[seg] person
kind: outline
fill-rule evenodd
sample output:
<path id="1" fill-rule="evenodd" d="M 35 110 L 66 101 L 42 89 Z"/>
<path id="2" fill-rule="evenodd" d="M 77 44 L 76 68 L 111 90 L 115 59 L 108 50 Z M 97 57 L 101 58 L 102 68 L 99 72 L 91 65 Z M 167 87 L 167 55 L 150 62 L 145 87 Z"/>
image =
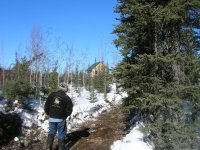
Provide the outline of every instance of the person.
<path id="1" fill-rule="evenodd" d="M 51 93 L 48 97 L 45 103 L 44 108 L 45 113 L 49 116 L 49 130 L 47 142 L 47 146 L 49 150 L 52 150 L 54 138 L 58 130 L 58 144 L 59 150 L 64 150 L 64 141 L 66 134 L 66 118 L 70 115 L 71 115 L 73 108 L 73 104 L 70 98 L 66 93 L 68 91 L 68 87 L 66 83 L 60 83 L 58 87 L 58 91 L 54 92 Z"/>

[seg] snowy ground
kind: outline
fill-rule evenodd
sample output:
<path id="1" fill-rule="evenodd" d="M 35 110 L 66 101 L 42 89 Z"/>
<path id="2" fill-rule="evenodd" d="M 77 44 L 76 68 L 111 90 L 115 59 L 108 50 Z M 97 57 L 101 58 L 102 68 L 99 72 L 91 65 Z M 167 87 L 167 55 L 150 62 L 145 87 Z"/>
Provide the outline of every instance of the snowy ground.
<path id="1" fill-rule="evenodd" d="M 70 117 L 67 118 L 67 123 L 68 123 L 67 127 L 69 131 L 72 130 L 75 125 L 80 124 L 88 120 L 93 120 L 100 114 L 105 111 L 109 111 L 111 107 L 109 103 L 107 103 L 104 99 L 103 94 L 98 94 L 97 92 L 96 98 L 97 96 L 97 101 L 93 103 L 91 103 L 89 99 L 90 95 L 88 91 L 84 89 L 80 89 L 80 93 L 75 92 L 74 88 L 70 88 L 70 90 L 68 94 L 73 100 L 74 105 L 73 112 Z M 31 128 L 34 124 L 35 125 L 41 128 L 43 132 L 43 133 L 47 133 L 48 129 L 48 120 L 46 116 L 45 115 L 43 107 L 43 102 L 41 105 L 38 100 L 34 100 L 31 104 L 33 109 L 36 111 L 31 113 L 29 111 L 21 109 L 17 107 L 18 102 L 16 101 L 14 102 L 16 106 L 14 112 L 16 112 L 20 114 L 22 119 L 23 119 L 23 126 L 29 128 L 27 132 L 31 132 Z M 135 150 L 133 149 L 142 150 L 151 150 L 153 149 L 151 145 L 147 145 L 147 143 L 143 142 L 143 135 L 141 131 L 140 132 L 140 127 L 142 127 L 142 124 L 139 124 L 131 130 L 129 134 L 128 134 L 121 140 L 114 142 L 112 146 L 111 147 L 112 150 Z M 127 96 L 127 94 L 123 92 L 120 92 L 120 94 L 116 94 L 116 86 L 114 83 L 111 87 L 111 91 L 107 96 L 107 100 L 114 105 L 121 103 L 122 98 Z M 3 104 L 4 103 L 0 102 L 0 110 L 4 109 L 3 108 Z"/>
<path id="2" fill-rule="evenodd" d="M 136 127 L 135 127 L 131 130 L 129 134 L 128 134 L 121 140 L 115 141 L 111 147 L 111 150 L 153 150 L 153 146 L 147 143 L 143 142 L 143 136 L 144 136 L 140 130 L 140 129 L 144 127 L 145 126 L 141 123 L 137 123 Z"/>

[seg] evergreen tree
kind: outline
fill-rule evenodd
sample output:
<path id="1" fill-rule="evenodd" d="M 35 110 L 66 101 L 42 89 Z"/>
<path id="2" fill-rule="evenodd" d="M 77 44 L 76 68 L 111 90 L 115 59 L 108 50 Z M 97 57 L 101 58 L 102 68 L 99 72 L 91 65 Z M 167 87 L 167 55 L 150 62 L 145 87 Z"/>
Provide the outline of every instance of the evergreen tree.
<path id="1" fill-rule="evenodd" d="M 100 72 L 97 73 L 92 79 L 94 83 L 94 87 L 98 92 L 103 93 L 108 93 L 109 91 L 109 85 L 110 81 L 109 72 L 108 66 L 106 66 L 106 68 Z"/>
<path id="2" fill-rule="evenodd" d="M 16 56 L 16 62 L 15 66 L 12 69 L 12 74 L 13 76 L 11 80 L 6 81 L 6 82 L 5 86 L 3 90 L 9 99 L 14 99 L 23 100 L 25 98 L 29 97 L 30 91 L 31 93 L 31 88 L 29 82 L 29 63 L 27 63 L 26 57 L 22 58 L 20 62 Z"/>
<path id="3" fill-rule="evenodd" d="M 109 83 L 111 83 L 111 77 L 109 73 L 109 66 L 107 62 L 107 67 L 105 71 L 104 72 L 105 75 L 104 80 L 104 99 L 107 103 L 108 101 L 107 94 L 110 90 L 109 87 Z"/>
<path id="4" fill-rule="evenodd" d="M 84 86 L 86 78 L 86 72 L 85 74 L 84 70 L 81 70 L 79 73 L 79 84 L 82 88 Z"/>
<path id="5" fill-rule="evenodd" d="M 57 69 L 56 66 L 50 74 L 49 81 L 50 93 L 53 92 L 55 92 L 57 90 L 58 84 L 58 79 L 57 81 L 58 77 Z"/>
<path id="6" fill-rule="evenodd" d="M 114 32 L 119 37 L 114 41 L 116 45 L 120 49 L 124 59 L 117 67 L 115 73 L 118 80 L 123 88 L 127 91 L 129 96 L 124 101 L 124 106 L 138 109 L 145 119 L 146 123 L 146 129 L 150 134 L 155 145 L 155 149 L 196 149 L 198 146 L 198 136 L 195 131 L 197 128 L 197 115 L 200 107 L 199 92 L 199 57 L 197 51 L 200 47 L 194 29 L 200 27 L 200 2 L 197 0 L 184 1 L 186 0 L 150 0 L 146 1 L 140 0 L 132 0 L 128 1 L 120 0 L 116 8 L 116 12 L 120 14 L 120 24 L 116 26 Z M 185 104 L 189 107 L 189 111 L 185 108 Z"/>
<path id="7" fill-rule="evenodd" d="M 85 75 L 85 85 L 86 87 L 85 88 L 89 91 L 91 91 L 92 86 L 91 88 L 92 84 L 92 80 L 89 73 L 88 73 L 86 74 Z"/>
<path id="8" fill-rule="evenodd" d="M 94 90 L 95 88 L 98 92 L 103 93 L 104 93 L 104 91 L 105 85 L 104 87 L 105 79 L 105 73 L 104 72 L 100 72 L 96 74 L 92 80 L 93 80 L 94 84 Z"/>

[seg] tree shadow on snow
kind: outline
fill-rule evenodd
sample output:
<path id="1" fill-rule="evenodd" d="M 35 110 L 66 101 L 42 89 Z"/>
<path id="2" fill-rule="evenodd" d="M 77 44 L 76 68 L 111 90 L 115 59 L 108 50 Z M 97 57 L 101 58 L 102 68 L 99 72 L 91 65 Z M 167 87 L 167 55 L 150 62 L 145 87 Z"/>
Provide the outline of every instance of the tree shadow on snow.
<path id="1" fill-rule="evenodd" d="M 85 129 L 77 131 L 72 132 L 66 135 L 68 136 L 65 138 L 65 145 L 66 149 L 70 149 L 75 143 L 83 137 L 88 137 L 90 135 L 90 131 L 89 133 L 90 128 L 85 128 Z"/>

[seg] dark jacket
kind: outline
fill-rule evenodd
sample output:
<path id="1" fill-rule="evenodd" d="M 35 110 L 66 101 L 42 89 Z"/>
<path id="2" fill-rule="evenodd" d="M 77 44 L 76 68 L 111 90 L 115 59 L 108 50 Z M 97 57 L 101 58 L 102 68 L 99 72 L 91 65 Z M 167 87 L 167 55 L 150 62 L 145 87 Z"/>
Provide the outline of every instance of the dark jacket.
<path id="1" fill-rule="evenodd" d="M 45 101 L 44 109 L 46 114 L 52 118 L 65 119 L 72 113 L 73 108 L 73 104 L 70 98 L 64 93 L 66 92 L 59 90 L 61 91 L 54 92 L 49 95 L 46 102 Z"/>

